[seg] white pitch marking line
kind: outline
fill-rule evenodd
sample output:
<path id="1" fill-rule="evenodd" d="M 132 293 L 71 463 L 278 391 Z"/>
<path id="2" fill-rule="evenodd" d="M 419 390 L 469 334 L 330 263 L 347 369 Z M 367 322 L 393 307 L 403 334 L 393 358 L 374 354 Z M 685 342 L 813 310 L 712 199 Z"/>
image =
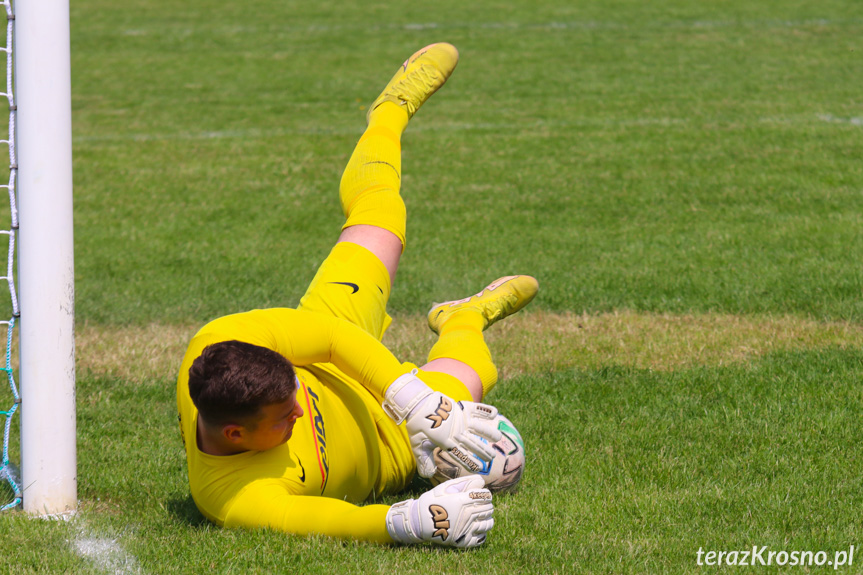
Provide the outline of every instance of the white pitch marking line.
<path id="1" fill-rule="evenodd" d="M 817 117 L 822 121 L 830 123 L 847 124 L 858 126 L 863 126 L 863 117 L 848 117 L 850 118 L 837 117 L 830 114 L 821 114 Z"/>
<path id="2" fill-rule="evenodd" d="M 841 19 L 809 19 L 793 20 L 771 19 L 735 20 L 659 20 L 635 23 L 607 20 L 588 20 L 529 22 L 417 22 L 400 24 L 394 23 L 370 26 L 359 24 L 288 26 L 275 25 L 267 26 L 219 26 L 161 26 L 157 29 L 126 29 L 117 32 L 127 36 L 161 35 L 186 37 L 203 32 L 214 32 L 232 36 L 244 34 L 276 33 L 281 32 L 295 34 L 336 33 L 351 30 L 371 32 L 402 30 L 412 31 L 431 30 L 501 30 L 556 31 L 633 30 L 707 29 L 718 28 L 742 28 L 755 30 L 820 26 L 851 26 L 863 24 L 863 19 Z"/>
<path id="3" fill-rule="evenodd" d="M 99 569 L 111 575 L 141 575 L 142 571 L 135 557 L 124 550 L 117 539 L 93 536 L 85 532 L 82 526 L 73 544 L 76 552 L 81 556 L 89 560 Z"/>

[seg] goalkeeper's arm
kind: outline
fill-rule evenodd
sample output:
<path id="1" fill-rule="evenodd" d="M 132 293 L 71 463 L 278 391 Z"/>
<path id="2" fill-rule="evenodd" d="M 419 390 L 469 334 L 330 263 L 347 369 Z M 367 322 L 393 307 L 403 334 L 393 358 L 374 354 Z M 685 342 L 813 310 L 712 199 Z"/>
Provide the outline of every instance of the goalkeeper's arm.
<path id="1" fill-rule="evenodd" d="M 316 313 L 284 308 L 274 308 L 254 311 L 222 317 L 205 326 L 195 338 L 203 337 L 227 340 L 235 339 L 273 350 L 284 356 L 295 366 L 304 366 L 317 363 L 331 363 L 367 388 L 379 401 L 383 400 L 386 389 L 397 378 L 407 370 L 392 353 L 375 338 L 357 326 L 343 319 Z"/>
<path id="2" fill-rule="evenodd" d="M 350 539 L 381 543 L 415 544 L 428 542 L 440 545 L 459 547 L 472 547 L 482 544 L 493 525 L 493 506 L 490 492 L 483 488 L 483 480 L 478 476 L 470 476 L 445 482 L 415 499 L 406 500 L 392 506 L 378 505 L 357 506 L 339 500 L 321 497 L 292 495 L 276 481 L 260 481 L 248 486 L 234 501 L 225 518 L 224 527 L 256 528 L 268 527 L 298 535 L 318 534 L 343 539 Z"/>
<path id="3" fill-rule="evenodd" d="M 434 448 L 450 449 L 456 447 L 489 461 L 494 455 L 489 445 L 481 441 L 478 435 L 493 442 L 500 439 L 500 433 L 491 421 L 498 413 L 493 407 L 471 402 L 456 402 L 439 392 L 435 392 L 413 374 L 404 374 L 405 368 L 386 347 L 365 331 L 345 320 L 310 312 L 277 308 L 250 312 L 223 317 L 205 326 L 195 338 L 217 339 L 223 334 L 231 334 L 224 339 L 235 339 L 271 349 L 283 355 L 295 365 L 301 366 L 316 363 L 331 363 L 366 387 L 382 404 L 386 412 L 398 423 L 405 421 L 421 476 L 430 477 L 434 471 L 432 453 Z"/>

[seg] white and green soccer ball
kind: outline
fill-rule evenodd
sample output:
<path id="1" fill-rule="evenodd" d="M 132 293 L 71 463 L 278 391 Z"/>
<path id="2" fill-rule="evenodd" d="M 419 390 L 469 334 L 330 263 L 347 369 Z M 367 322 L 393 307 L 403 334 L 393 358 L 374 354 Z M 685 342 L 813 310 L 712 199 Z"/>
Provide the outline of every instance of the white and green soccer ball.
<path id="1" fill-rule="evenodd" d="M 484 477 L 486 488 L 495 493 L 515 492 L 525 467 L 525 451 L 523 439 L 511 421 L 499 414 L 496 418 L 497 427 L 502 433 L 501 439 L 491 445 L 496 454 L 492 461 L 486 463 L 472 455 L 463 453 L 457 448 L 445 451 L 438 448 L 434 449 L 435 474 L 429 479 L 434 486 L 448 480 L 474 474 Z"/>

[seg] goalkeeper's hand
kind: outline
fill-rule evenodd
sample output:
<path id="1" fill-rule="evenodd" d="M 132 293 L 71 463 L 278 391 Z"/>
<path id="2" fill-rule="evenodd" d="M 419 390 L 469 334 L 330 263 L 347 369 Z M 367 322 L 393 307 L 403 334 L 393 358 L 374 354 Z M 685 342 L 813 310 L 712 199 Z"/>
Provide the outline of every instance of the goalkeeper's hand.
<path id="1" fill-rule="evenodd" d="M 387 513 L 386 522 L 388 533 L 397 542 L 405 544 L 428 542 L 446 546 L 465 548 L 481 545 L 494 524 L 492 496 L 489 490 L 484 488 L 484 481 L 479 475 L 473 475 L 446 481 L 421 495 L 418 499 L 410 499 L 393 505 Z"/>
<path id="2" fill-rule="evenodd" d="M 456 402 L 439 392 L 435 392 L 411 372 L 398 378 L 388 387 L 382 407 L 397 424 L 405 421 L 412 449 L 417 462 L 419 476 L 428 478 L 434 474 L 435 468 L 433 453 L 436 446 L 446 450 L 456 448 L 486 461 L 491 461 L 495 454 L 490 444 L 482 441 L 481 437 L 496 443 L 501 437 L 501 433 L 494 424 L 494 419 L 497 415 L 497 409 L 486 404 L 470 402 Z"/>

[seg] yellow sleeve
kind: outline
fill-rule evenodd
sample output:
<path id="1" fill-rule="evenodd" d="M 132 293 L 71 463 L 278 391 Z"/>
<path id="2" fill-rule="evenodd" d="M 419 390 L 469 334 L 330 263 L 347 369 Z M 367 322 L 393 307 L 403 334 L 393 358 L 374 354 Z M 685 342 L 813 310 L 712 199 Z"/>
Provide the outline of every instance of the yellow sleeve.
<path id="1" fill-rule="evenodd" d="M 331 363 L 343 372 L 363 385 L 378 399 L 382 401 L 387 387 L 407 370 L 390 351 L 374 337 L 350 322 L 333 316 L 285 308 L 274 308 L 254 311 L 222 317 L 205 326 L 194 338 L 206 338 L 209 344 L 215 335 L 222 341 L 235 339 L 271 349 L 283 355 L 298 367 L 317 363 Z"/>
<path id="2" fill-rule="evenodd" d="M 343 501 L 324 497 L 292 495 L 276 481 L 259 481 L 247 487 L 235 499 L 225 518 L 224 527 L 258 528 L 267 527 L 302 536 L 317 534 L 343 539 L 350 539 L 387 544 L 394 542 L 387 532 L 385 520 L 389 505 L 370 505 L 359 507 Z"/>

